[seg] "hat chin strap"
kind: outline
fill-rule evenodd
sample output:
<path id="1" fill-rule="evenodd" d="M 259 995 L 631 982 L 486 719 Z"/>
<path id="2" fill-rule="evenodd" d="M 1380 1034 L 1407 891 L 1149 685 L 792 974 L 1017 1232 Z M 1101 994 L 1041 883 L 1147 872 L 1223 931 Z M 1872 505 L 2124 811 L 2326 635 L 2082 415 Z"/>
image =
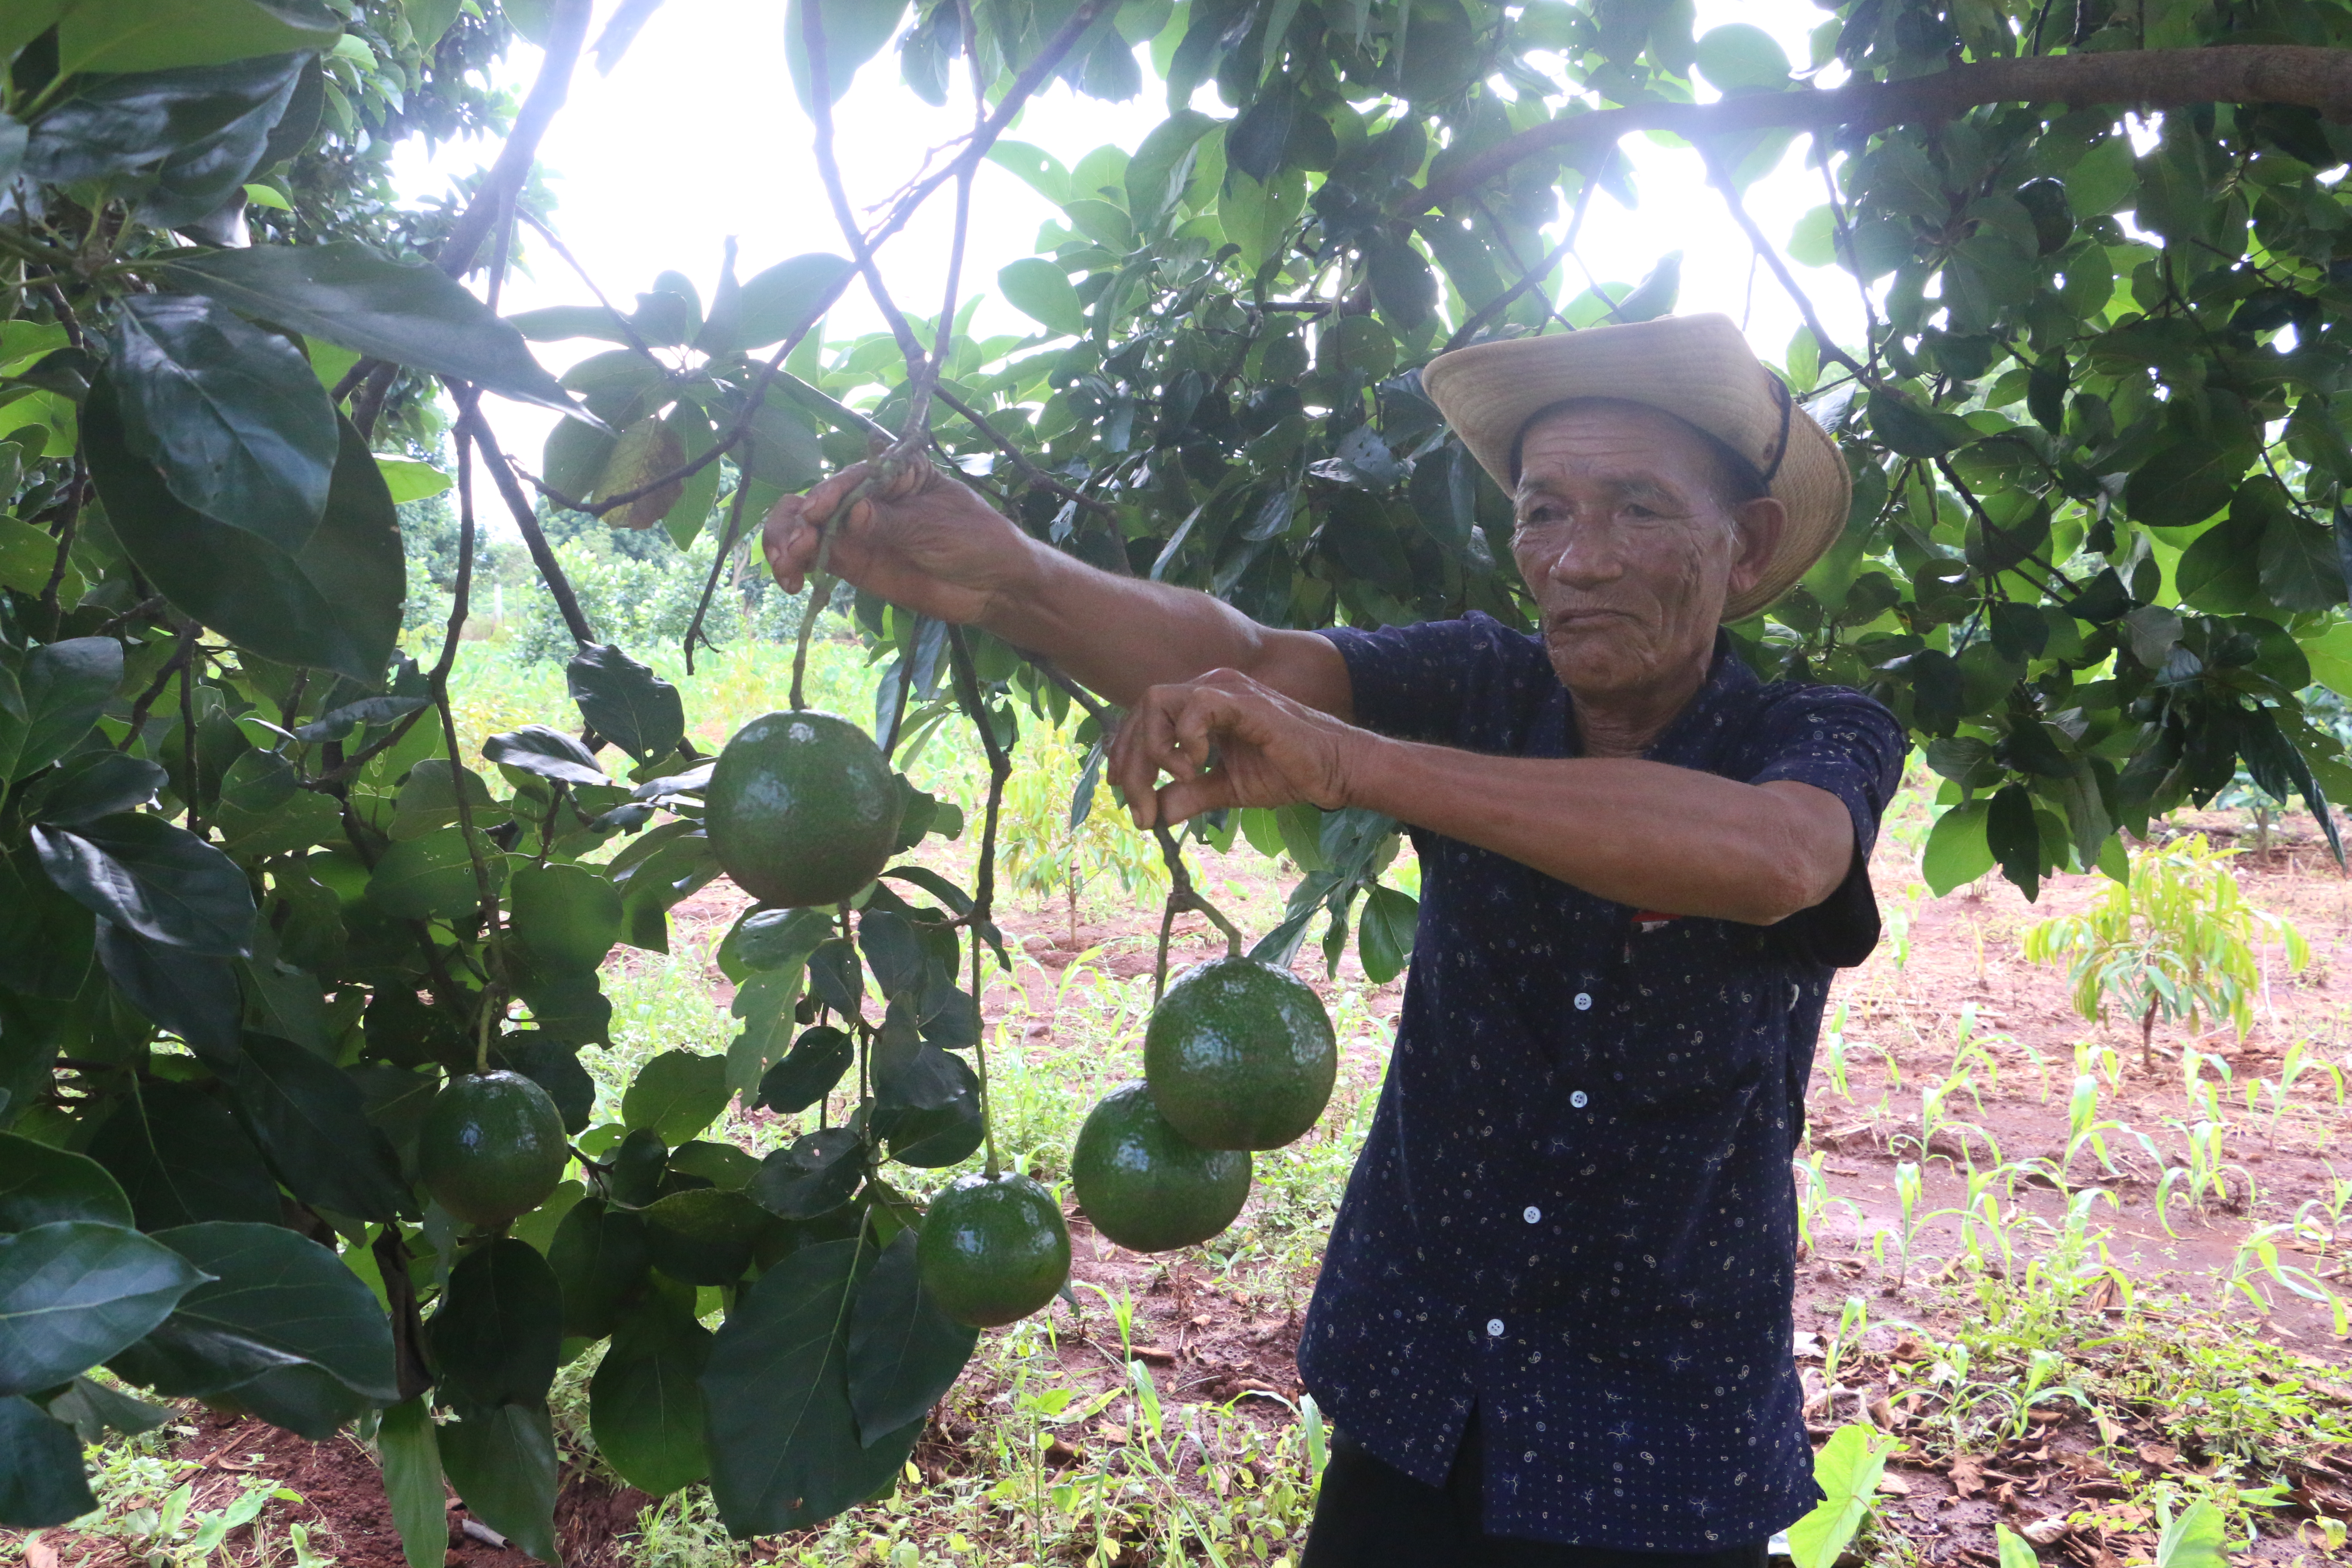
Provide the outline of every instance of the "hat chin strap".
<path id="1" fill-rule="evenodd" d="M 1780 468 L 1789 449 L 1793 407 L 1792 395 L 1780 378 L 1767 369 L 1766 374 L 1779 405 L 1779 430 L 1776 446 L 1770 463 L 1761 470 L 1759 478 L 1769 488 Z"/>

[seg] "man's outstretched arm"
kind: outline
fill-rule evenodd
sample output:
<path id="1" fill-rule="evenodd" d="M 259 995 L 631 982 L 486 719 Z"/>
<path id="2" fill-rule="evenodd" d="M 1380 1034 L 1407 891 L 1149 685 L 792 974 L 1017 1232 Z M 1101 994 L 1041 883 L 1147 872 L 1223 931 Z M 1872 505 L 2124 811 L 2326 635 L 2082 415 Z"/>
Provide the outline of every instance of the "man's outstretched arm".
<path id="1" fill-rule="evenodd" d="M 1121 706 L 1130 706 L 1153 686 L 1187 681 L 1215 668 L 1232 668 L 1310 709 L 1346 719 L 1352 716 L 1352 684 L 1334 645 L 1317 634 L 1268 629 L 1204 593 L 1098 571 L 1025 535 L 971 489 L 928 467 L 911 469 L 876 495 L 841 505 L 867 472 L 859 463 L 802 495 L 783 497 L 768 514 L 762 545 L 772 572 L 788 592 L 798 592 L 816 563 L 822 524 L 830 541 L 828 571 L 897 605 L 950 622 L 978 626 L 1013 646 L 1045 657 L 1071 677 Z"/>

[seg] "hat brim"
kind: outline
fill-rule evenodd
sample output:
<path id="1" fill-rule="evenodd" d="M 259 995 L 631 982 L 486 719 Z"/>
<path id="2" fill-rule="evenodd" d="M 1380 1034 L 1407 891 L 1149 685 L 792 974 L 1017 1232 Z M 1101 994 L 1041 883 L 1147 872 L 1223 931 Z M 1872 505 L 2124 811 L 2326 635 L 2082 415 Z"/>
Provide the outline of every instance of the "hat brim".
<path id="1" fill-rule="evenodd" d="M 1474 456 L 1507 494 L 1517 486 L 1510 461 L 1520 433 L 1532 415 L 1562 401 L 1588 397 L 1633 402 L 1660 409 L 1710 435 L 1754 464 L 1784 510 L 1785 521 L 1771 559 L 1755 584 L 1727 600 L 1721 618 L 1736 622 L 1759 612 L 1797 583 L 1843 531 L 1851 500 L 1851 478 L 1830 436 L 1790 399 L 1786 388 L 1759 362 L 1728 317 L 1706 314 L 1486 342 L 1442 354 L 1423 368 L 1423 387 Z"/>

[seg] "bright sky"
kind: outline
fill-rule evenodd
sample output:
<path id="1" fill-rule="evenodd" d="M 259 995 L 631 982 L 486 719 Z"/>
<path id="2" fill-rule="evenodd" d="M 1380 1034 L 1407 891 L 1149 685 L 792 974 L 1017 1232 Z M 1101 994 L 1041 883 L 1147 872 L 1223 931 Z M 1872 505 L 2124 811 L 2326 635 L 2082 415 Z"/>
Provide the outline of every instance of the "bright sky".
<path id="1" fill-rule="evenodd" d="M 607 79 L 583 61 L 568 104 L 541 146 L 541 170 L 559 200 L 554 226 L 606 293 L 625 310 L 663 268 L 685 272 L 709 300 L 728 235 L 739 239 L 739 278 L 808 250 L 845 253 L 814 166 L 812 130 L 785 74 L 782 5 L 775 0 L 667 0 Z M 1801 319 L 1704 179 L 1697 154 L 1632 137 L 1622 145 L 1637 168 L 1638 209 L 1596 195 L 1578 248 L 1601 279 L 1636 282 L 1666 251 L 1684 251 L 1680 311 L 1719 310 L 1747 323 L 1751 342 L 1777 363 Z M 862 70 L 836 111 L 839 152 L 853 204 L 880 205 L 971 121 L 968 100 L 932 110 L 899 84 L 895 49 L 886 49 Z M 1067 166 L 1104 142 L 1132 150 L 1167 111 L 1147 63 L 1145 96 L 1124 105 L 1081 98 L 1059 85 L 1033 101 L 1009 135 L 1051 150 Z M 985 163 L 978 176 L 963 287 L 992 292 L 998 268 L 1032 252 L 1038 227 L 1058 211 L 1007 171 Z M 911 314 L 935 313 L 943 284 L 952 194 L 943 190 L 878 258 L 893 294 Z M 1810 32 L 1826 17 L 1807 0 L 1698 0 L 1698 32 L 1736 20 L 1764 27 L 1802 69 Z M 1748 209 L 1776 242 L 1824 195 L 1800 139 L 1778 169 L 1748 192 Z M 496 149 L 464 143 L 404 153 L 398 176 L 409 195 L 425 199 L 480 165 Z M 531 246 L 532 273 L 509 279 L 503 310 L 592 300 L 558 257 Z M 1860 308 L 1853 285 L 1841 272 L 1796 269 L 1832 333 L 1859 341 Z M 533 468 L 552 416 L 493 399 L 493 420 L 507 445 Z M 828 326 L 835 339 L 877 329 L 882 323 L 861 289 L 853 289 Z M 980 332 L 1028 332 L 1034 323 L 991 297 L 974 324 Z M 537 73 L 539 51 L 519 42 L 506 68 L 519 89 Z M 539 345 L 553 370 L 606 344 Z M 1193 106 L 1220 117 L 1232 112 L 1205 87 Z M 618 1 L 599 0 L 596 27 Z M 1583 281 L 1570 264 L 1569 295 Z"/>

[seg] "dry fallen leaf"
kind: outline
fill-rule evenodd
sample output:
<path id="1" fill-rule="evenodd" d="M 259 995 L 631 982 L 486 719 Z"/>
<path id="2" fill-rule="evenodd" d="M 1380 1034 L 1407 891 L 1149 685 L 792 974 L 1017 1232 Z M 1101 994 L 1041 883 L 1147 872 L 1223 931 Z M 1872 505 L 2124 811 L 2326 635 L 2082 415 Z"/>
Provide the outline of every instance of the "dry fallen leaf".
<path id="1" fill-rule="evenodd" d="M 2160 1468 L 2173 1468 L 2179 1466 L 2179 1458 L 2177 1449 L 2168 1445 L 2156 1444 L 2151 1443 L 2139 1445 L 2137 1451 L 2139 1458 L 2147 1464 Z"/>
<path id="2" fill-rule="evenodd" d="M 1976 1458 L 1964 1455 L 1955 1455 L 1947 1472 L 1957 1493 L 1963 1498 L 1973 1498 L 1982 1494 L 1985 1485 L 1980 1464 Z"/>
<path id="3" fill-rule="evenodd" d="M 1910 1496 L 1913 1489 L 1909 1482 L 1900 1475 L 1891 1472 L 1882 1474 L 1877 1489 L 1881 1492 L 1897 1496 Z"/>
<path id="4" fill-rule="evenodd" d="M 2020 1534 L 2036 1546 L 2051 1546 L 2068 1533 L 2070 1527 L 2063 1515 L 2053 1515 L 2024 1523 L 2019 1531 Z"/>
<path id="5" fill-rule="evenodd" d="M 36 1535 L 25 1542 L 25 1561 L 27 1568 L 58 1568 L 59 1558 L 57 1549 Z"/>

